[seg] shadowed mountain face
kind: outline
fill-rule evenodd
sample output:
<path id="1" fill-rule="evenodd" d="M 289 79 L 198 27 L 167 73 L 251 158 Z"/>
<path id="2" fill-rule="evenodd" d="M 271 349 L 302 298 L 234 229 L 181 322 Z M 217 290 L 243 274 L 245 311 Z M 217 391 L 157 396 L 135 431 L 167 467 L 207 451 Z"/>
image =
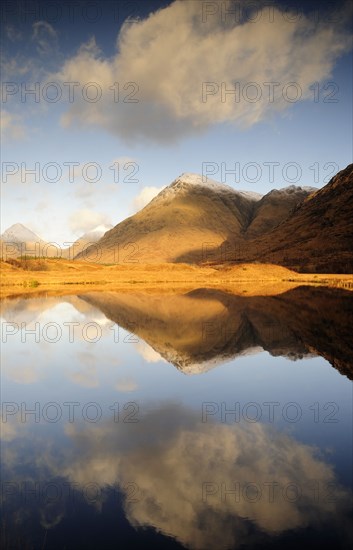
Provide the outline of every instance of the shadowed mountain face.
<path id="1" fill-rule="evenodd" d="M 295 210 L 291 216 L 274 229 L 261 237 L 251 242 L 240 257 L 236 258 L 232 250 L 227 256 L 227 260 L 237 259 L 241 261 L 258 260 L 263 261 L 269 258 L 272 263 L 282 265 L 303 272 L 353 273 L 353 163 L 332 178 L 326 186 L 307 197 Z"/>
<path id="2" fill-rule="evenodd" d="M 204 248 L 211 246 L 217 248 L 225 242 L 244 242 L 249 238 L 264 234 L 286 219 L 295 206 L 316 190 L 312 188 L 291 187 L 270 192 L 265 197 L 253 192 L 237 191 L 230 187 L 208 179 L 204 182 L 201 176 L 190 174 L 183 174 L 161 192 L 141 211 L 120 223 L 104 235 L 97 245 L 87 249 L 84 253 L 78 254 L 76 258 L 84 257 L 93 261 L 116 262 L 133 261 L 143 263 L 182 262 L 196 263 L 204 260 Z"/>
<path id="3" fill-rule="evenodd" d="M 306 356 L 322 356 L 343 374 L 353 379 L 353 345 L 351 334 L 353 323 L 353 293 L 336 289 L 299 287 L 280 295 L 247 297 L 233 295 L 219 290 L 201 289 L 184 294 L 161 296 L 143 294 L 89 293 L 79 297 L 99 309 L 111 320 L 144 340 L 164 358 L 185 373 L 192 374 L 204 372 L 220 363 L 241 355 L 265 350 L 275 356 L 285 356 L 294 360 Z"/>

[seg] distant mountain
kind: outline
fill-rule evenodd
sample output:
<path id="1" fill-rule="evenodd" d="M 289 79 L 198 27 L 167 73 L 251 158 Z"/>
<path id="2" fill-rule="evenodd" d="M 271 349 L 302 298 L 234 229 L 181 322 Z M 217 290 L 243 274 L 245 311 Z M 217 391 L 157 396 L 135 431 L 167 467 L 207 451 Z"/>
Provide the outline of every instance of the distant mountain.
<path id="1" fill-rule="evenodd" d="M 22 255 L 40 255 L 43 248 L 46 244 L 40 237 L 21 223 L 16 223 L 10 227 L 0 236 L 1 242 L 1 257 L 13 258 Z"/>
<path id="2" fill-rule="evenodd" d="M 294 210 L 290 216 L 270 232 L 248 243 L 247 249 L 241 256 L 234 254 L 233 259 L 240 261 L 268 261 L 300 271 L 311 272 L 353 273 L 353 163 L 332 178 L 326 186 L 307 197 Z M 228 254 L 228 260 L 233 258 Z"/>
<path id="3" fill-rule="evenodd" d="M 246 242 L 248 231 L 250 236 L 261 234 L 270 230 L 287 218 L 290 210 L 316 190 L 312 188 L 293 187 L 277 191 L 273 191 L 264 197 L 258 193 L 235 190 L 231 187 L 208 179 L 204 182 L 201 176 L 193 174 L 183 174 L 157 195 L 151 202 L 135 215 L 128 218 L 114 227 L 98 242 L 101 262 L 124 263 L 136 262 L 145 263 L 178 262 L 196 263 L 204 261 L 210 255 L 215 260 L 215 251 L 219 251 L 224 243 L 233 244 Z M 97 247 L 87 248 L 84 254 L 87 259 L 97 260 Z M 75 257 L 78 259 L 83 255 L 79 254 Z"/>
<path id="4" fill-rule="evenodd" d="M 99 225 L 76 240 L 73 245 L 66 249 L 60 249 L 57 245 L 53 246 L 46 242 L 32 231 L 20 223 L 16 223 L 6 230 L 1 236 L 1 257 L 14 258 L 21 256 L 35 256 L 54 257 L 58 256 L 67 259 L 73 259 L 75 255 L 85 250 L 90 245 L 97 242 L 105 233 L 113 227 L 112 225 Z"/>
<path id="5" fill-rule="evenodd" d="M 1 239 L 5 242 L 14 242 L 18 243 L 27 242 L 44 242 L 39 236 L 29 229 L 20 223 L 16 223 L 9 228 L 1 235 Z"/>
<path id="6" fill-rule="evenodd" d="M 94 243 L 98 242 L 103 236 L 107 232 L 114 227 L 111 225 L 100 225 L 79 237 L 69 248 L 62 250 L 62 257 L 68 259 L 74 259 L 75 256 L 83 252 L 86 248 Z"/>

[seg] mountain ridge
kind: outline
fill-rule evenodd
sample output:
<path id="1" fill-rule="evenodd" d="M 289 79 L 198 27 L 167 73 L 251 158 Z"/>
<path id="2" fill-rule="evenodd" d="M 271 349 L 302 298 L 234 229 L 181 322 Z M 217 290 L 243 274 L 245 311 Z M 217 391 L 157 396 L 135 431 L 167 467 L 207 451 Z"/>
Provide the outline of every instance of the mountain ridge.
<path id="1" fill-rule="evenodd" d="M 204 259 L 204 249 L 211 243 L 214 248 L 220 248 L 223 243 L 246 242 L 249 226 L 253 235 L 270 230 L 288 216 L 292 207 L 316 190 L 292 186 L 263 196 L 255 192 L 239 191 L 223 184 L 192 173 L 184 173 L 166 187 L 141 210 L 118 224 L 101 238 L 95 247 L 88 247 L 84 252 L 77 255 L 75 259 L 86 259 L 94 261 L 120 263 L 130 258 L 131 248 L 134 261 L 142 263 L 159 263 L 168 262 L 201 263 Z M 97 245 L 101 256 L 97 259 Z M 257 217 L 257 225 L 252 224 Z M 272 206 L 268 212 L 269 202 Z"/>

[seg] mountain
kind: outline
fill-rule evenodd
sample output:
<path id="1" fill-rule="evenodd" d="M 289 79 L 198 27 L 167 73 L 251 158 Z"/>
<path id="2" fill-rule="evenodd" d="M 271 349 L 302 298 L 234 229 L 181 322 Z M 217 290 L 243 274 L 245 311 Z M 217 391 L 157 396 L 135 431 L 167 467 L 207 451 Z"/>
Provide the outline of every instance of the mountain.
<path id="1" fill-rule="evenodd" d="M 247 238 L 251 238 L 260 236 L 276 227 L 280 222 L 288 218 L 294 208 L 311 194 L 315 193 L 318 189 L 311 187 L 299 187 L 292 185 L 286 188 L 272 190 L 259 200 L 256 205 L 253 217 L 250 224 L 246 230 L 246 234 Z"/>
<path id="2" fill-rule="evenodd" d="M 353 163 L 332 178 L 326 186 L 305 198 L 285 221 L 266 234 L 249 243 L 247 249 L 241 257 L 236 258 L 235 253 L 232 260 L 249 261 L 257 260 L 267 261 L 299 271 L 306 272 L 353 273 Z M 229 255 L 227 259 L 232 259 Z"/>
<path id="3" fill-rule="evenodd" d="M 99 225 L 90 231 L 84 234 L 78 239 L 68 248 L 62 250 L 62 257 L 68 259 L 72 260 L 77 255 L 83 252 L 86 248 L 94 243 L 98 242 L 106 232 L 114 227 L 111 225 Z"/>
<path id="4" fill-rule="evenodd" d="M 10 227 L 0 236 L 1 242 L 1 257 L 8 258 L 14 258 L 21 255 L 33 255 L 37 256 L 41 255 L 41 252 L 46 244 L 38 235 L 20 223 L 16 223 Z"/>
<path id="5" fill-rule="evenodd" d="M 24 242 L 44 242 L 39 236 L 26 227 L 20 223 L 16 223 L 9 228 L 1 235 L 1 239 L 5 242 L 15 242 L 19 243 Z"/>
<path id="6" fill-rule="evenodd" d="M 97 247 L 87 248 L 84 254 L 85 258 L 94 261 L 118 263 L 150 263 L 177 262 L 196 263 L 204 261 L 210 254 L 214 260 L 216 250 L 219 256 L 223 244 L 246 243 L 248 230 L 251 236 L 264 233 L 278 225 L 298 203 L 316 190 L 297 187 L 273 192 L 263 197 L 258 193 L 234 190 L 232 187 L 207 179 L 206 183 L 201 176 L 193 174 L 183 174 L 159 193 L 151 202 L 140 211 L 117 225 L 105 234 L 99 242 L 99 259 L 97 259 Z M 78 254 L 76 260 L 84 255 Z"/>
<path id="7" fill-rule="evenodd" d="M 32 231 L 20 223 L 16 223 L 6 230 L 1 236 L 1 256 L 8 259 L 18 257 L 22 255 L 33 256 L 56 257 L 58 256 L 67 259 L 73 259 L 75 255 L 83 251 L 90 245 L 97 242 L 105 233 L 113 227 L 112 225 L 100 225 L 83 235 L 78 239 L 68 248 L 64 249 L 60 249 L 58 245 L 51 246 Z"/>
<path id="8" fill-rule="evenodd" d="M 267 351 L 274 356 L 283 356 L 293 360 L 315 356 L 323 356 L 334 368 L 353 379 L 353 344 L 351 333 L 353 302 L 353 294 L 349 291 L 330 288 L 303 286 L 272 296 L 244 296 L 232 294 L 218 289 L 199 289 L 184 293 L 163 295 L 139 293 L 97 292 L 84 294 L 78 297 L 103 312 L 111 320 L 148 343 L 159 355 L 186 374 L 201 374 L 225 361 L 229 361 L 240 356 Z"/>

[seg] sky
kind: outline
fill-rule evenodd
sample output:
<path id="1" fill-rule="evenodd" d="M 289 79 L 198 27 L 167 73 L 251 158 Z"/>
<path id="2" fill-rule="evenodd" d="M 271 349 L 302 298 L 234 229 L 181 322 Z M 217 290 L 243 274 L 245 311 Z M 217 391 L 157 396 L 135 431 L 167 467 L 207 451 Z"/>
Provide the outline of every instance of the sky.
<path id="1" fill-rule="evenodd" d="M 352 20 L 351 2 L 285 1 L 200 0 L 42 1 L 20 1 L 2 4 L 1 189 L 2 206 L 1 232 L 19 221 L 47 241 L 67 246 L 84 233 L 101 224 L 116 224 L 140 209 L 162 189 L 184 172 L 196 173 L 239 189 L 265 194 L 272 189 L 296 185 L 321 188 L 336 173 L 352 162 L 352 38 L 349 30 Z"/>

